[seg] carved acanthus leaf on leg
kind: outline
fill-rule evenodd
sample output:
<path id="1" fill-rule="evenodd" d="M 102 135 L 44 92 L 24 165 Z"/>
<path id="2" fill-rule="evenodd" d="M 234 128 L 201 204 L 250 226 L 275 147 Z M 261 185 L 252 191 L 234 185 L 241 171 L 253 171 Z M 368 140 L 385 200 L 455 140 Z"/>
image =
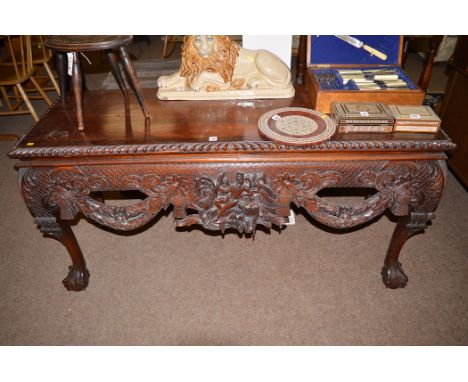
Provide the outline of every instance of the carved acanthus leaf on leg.
<path id="1" fill-rule="evenodd" d="M 400 217 L 392 237 L 381 274 L 386 287 L 393 289 L 405 287 L 407 283 L 408 279 L 402 268 L 399 258 L 401 250 L 407 239 L 419 232 L 424 231 L 429 221 L 435 218 L 434 212 L 440 200 L 444 188 L 445 178 L 444 173 L 437 162 L 423 162 L 421 163 L 415 163 L 411 178 L 409 201 L 409 214 Z M 406 194 L 401 200 L 407 200 Z M 401 212 L 401 208 L 396 210 Z"/>

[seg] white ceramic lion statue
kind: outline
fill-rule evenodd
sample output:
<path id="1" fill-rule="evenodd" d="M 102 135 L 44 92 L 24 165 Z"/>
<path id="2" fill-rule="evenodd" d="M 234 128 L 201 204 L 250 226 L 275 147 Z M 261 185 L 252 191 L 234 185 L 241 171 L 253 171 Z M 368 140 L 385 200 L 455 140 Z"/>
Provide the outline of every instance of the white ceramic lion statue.
<path id="1" fill-rule="evenodd" d="M 214 35 L 193 35 L 184 37 L 184 44 L 182 48 L 182 61 L 180 69 L 172 75 L 160 77 L 157 82 L 158 86 L 158 98 L 163 99 L 234 99 L 257 98 L 289 98 L 294 96 L 294 88 L 291 82 L 291 74 L 289 69 L 283 61 L 271 52 L 264 50 L 249 50 L 241 48 L 237 43 L 230 40 L 228 36 Z"/>

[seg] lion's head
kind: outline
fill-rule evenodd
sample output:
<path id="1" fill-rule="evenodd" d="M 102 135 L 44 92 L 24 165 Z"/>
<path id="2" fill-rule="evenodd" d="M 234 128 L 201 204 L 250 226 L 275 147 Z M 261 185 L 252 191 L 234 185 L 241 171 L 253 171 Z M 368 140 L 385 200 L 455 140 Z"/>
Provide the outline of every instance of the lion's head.
<path id="1" fill-rule="evenodd" d="M 182 62 L 180 70 L 180 75 L 186 78 L 186 84 L 188 88 L 199 74 L 203 71 L 217 72 L 223 78 L 224 82 L 231 82 L 240 47 L 237 43 L 231 41 L 229 37 L 220 35 L 204 36 L 198 36 L 190 35 L 184 37 L 184 44 L 182 48 Z"/>

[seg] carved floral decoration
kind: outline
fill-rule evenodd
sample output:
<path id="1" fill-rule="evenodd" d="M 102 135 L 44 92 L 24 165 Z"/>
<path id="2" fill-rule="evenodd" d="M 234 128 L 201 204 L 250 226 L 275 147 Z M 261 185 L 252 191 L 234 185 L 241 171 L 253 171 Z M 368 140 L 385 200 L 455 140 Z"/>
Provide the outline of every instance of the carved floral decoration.
<path id="1" fill-rule="evenodd" d="M 196 202 L 189 207 L 197 210 L 198 214 L 192 214 L 176 222 L 177 226 L 189 226 L 195 224 L 200 224 L 207 229 L 214 230 L 220 230 L 224 233 L 226 229 L 233 228 L 242 233 L 254 233 L 257 225 L 261 225 L 270 228 L 274 225 L 281 226 L 288 221 L 285 218 L 277 215 L 277 199 L 273 191 L 267 184 L 266 175 L 248 175 L 238 172 L 233 183 L 224 172 L 215 179 L 206 174 L 196 179 L 195 184 Z"/>
<path id="2" fill-rule="evenodd" d="M 382 213 L 388 207 L 396 216 L 406 216 L 412 211 L 433 212 L 440 198 L 444 182 L 443 172 L 436 162 L 376 162 L 374 169 L 359 164 L 324 167 L 312 171 L 282 170 L 268 174 L 252 171 L 231 173 L 192 175 L 187 173 L 166 175 L 146 174 L 135 175 L 134 170 L 124 168 L 116 175 L 111 175 L 104 170 L 101 174 L 98 166 L 94 171 L 84 171 L 77 167 L 51 170 L 30 169 L 23 176 L 23 190 L 27 203 L 36 216 L 53 216 L 52 211 L 58 210 L 62 220 L 71 220 L 80 212 L 89 218 L 105 226 L 119 230 L 130 230 L 143 226 L 156 216 L 161 209 L 173 206 L 177 226 L 189 226 L 193 224 L 200 224 L 207 229 L 224 231 L 231 228 L 243 233 L 253 233 L 258 224 L 270 229 L 274 225 L 281 227 L 286 223 L 291 203 L 305 208 L 310 215 L 323 224 L 337 228 L 348 228 L 367 222 Z M 337 203 L 316 194 L 326 187 L 371 187 L 377 189 L 377 193 L 361 201 L 352 203 Z M 103 203 L 90 196 L 93 191 L 138 190 L 145 194 L 146 198 L 130 206 L 114 206 Z M 187 216 L 187 209 L 197 211 Z M 34 192 L 39 186 L 41 193 Z M 349 171 L 356 175 L 350 178 Z"/>

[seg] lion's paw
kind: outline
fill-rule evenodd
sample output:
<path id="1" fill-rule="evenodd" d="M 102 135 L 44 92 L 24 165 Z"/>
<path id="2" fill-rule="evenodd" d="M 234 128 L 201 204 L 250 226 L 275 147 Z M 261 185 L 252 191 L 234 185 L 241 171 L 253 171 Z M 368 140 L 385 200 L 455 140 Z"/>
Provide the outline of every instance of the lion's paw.
<path id="1" fill-rule="evenodd" d="M 190 87 L 192 91 L 197 92 L 201 92 L 203 89 L 204 85 L 203 83 L 199 84 L 193 83 Z"/>
<path id="2" fill-rule="evenodd" d="M 160 88 L 166 88 L 168 85 L 168 76 L 162 76 L 158 78 L 157 82 L 157 86 Z"/>
<path id="3" fill-rule="evenodd" d="M 252 78 L 248 80 L 247 87 L 251 89 L 255 89 L 259 87 L 260 83 L 260 80 L 257 78 Z"/>

